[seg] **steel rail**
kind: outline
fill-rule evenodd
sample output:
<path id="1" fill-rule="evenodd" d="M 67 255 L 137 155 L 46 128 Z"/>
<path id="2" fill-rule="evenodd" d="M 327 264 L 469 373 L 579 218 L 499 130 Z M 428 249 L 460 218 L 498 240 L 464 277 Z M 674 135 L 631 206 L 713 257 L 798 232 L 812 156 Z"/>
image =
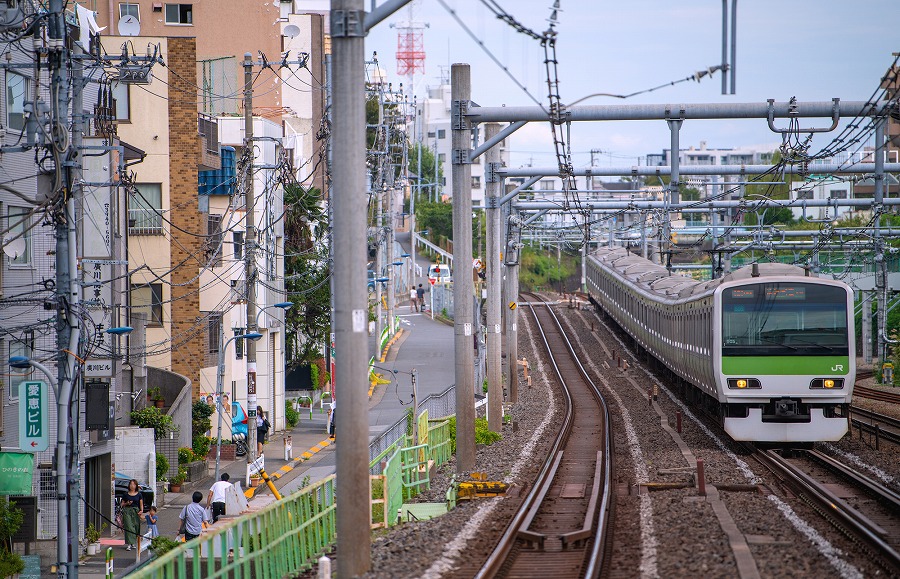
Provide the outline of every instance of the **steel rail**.
<path id="1" fill-rule="evenodd" d="M 851 406 L 850 415 L 852 425 L 861 431 L 864 431 L 870 434 L 875 434 L 876 440 L 880 438 L 900 445 L 900 420 L 889 416 L 868 410 L 855 406 Z M 886 430 L 881 428 L 882 424 L 893 430 Z M 877 441 L 876 448 L 878 448 Z"/>
<path id="2" fill-rule="evenodd" d="M 864 398 L 893 403 L 900 404 L 900 394 L 895 394 L 861 386 L 855 386 L 854 389 L 853 394 L 862 398 Z"/>
<path id="3" fill-rule="evenodd" d="M 807 501 L 834 526 L 848 530 L 871 547 L 872 551 L 883 558 L 885 564 L 890 565 L 895 573 L 900 571 L 900 554 L 879 535 L 880 527 L 851 507 L 817 481 L 772 450 L 758 451 L 754 454 L 756 459 Z"/>
<path id="4" fill-rule="evenodd" d="M 574 419 L 571 395 L 535 309 L 535 305 L 545 306 L 562 338 L 568 352 L 597 401 L 605 419 L 606 433 L 603 450 L 597 452 L 597 463 L 594 473 L 595 479 L 591 487 L 591 494 L 582 526 L 569 532 L 552 535 L 566 545 L 594 538 L 585 549 L 586 556 L 580 577 L 598 577 L 605 562 L 603 555 L 608 546 L 608 528 L 610 521 L 612 459 L 609 411 L 604 399 L 575 354 L 574 348 L 566 335 L 558 318 L 547 303 L 535 299 L 526 303 L 535 321 L 555 372 L 565 392 L 567 409 L 564 425 L 556 439 L 550 455 L 553 459 L 546 462 L 533 488 L 505 532 L 497 546 L 476 577 L 492 577 L 498 574 L 507 561 L 517 541 L 535 542 L 541 545 L 550 535 L 532 531 L 528 528 L 536 516 L 543 498 L 554 483 L 554 478 L 563 454 L 561 446 L 570 436 Z"/>

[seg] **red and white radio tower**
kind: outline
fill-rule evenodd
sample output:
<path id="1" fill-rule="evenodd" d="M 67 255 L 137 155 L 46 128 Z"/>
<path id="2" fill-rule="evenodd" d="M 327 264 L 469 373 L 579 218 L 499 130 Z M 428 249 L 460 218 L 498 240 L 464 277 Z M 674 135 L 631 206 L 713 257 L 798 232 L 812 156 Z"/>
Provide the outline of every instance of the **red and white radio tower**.
<path id="1" fill-rule="evenodd" d="M 423 43 L 423 30 L 428 25 L 418 22 L 403 22 L 396 24 L 398 34 L 396 58 L 397 58 L 397 76 L 409 77 L 410 91 L 413 87 L 412 79 L 416 73 L 425 74 L 425 53 Z"/>

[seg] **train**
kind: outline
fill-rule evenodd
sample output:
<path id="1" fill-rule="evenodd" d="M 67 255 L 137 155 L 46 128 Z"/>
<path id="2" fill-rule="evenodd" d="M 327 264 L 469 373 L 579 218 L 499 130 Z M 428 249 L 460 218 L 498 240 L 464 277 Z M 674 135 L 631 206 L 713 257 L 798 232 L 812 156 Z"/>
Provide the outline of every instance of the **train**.
<path id="1" fill-rule="evenodd" d="M 778 263 L 755 263 L 706 282 L 674 274 L 662 266 L 630 253 L 626 248 L 600 248 L 587 257 L 586 280 L 590 301 L 619 325 L 639 347 L 667 368 L 690 402 L 706 408 L 718 418 L 727 433 L 733 440 L 787 445 L 839 440 L 847 431 L 849 410 L 856 372 L 853 290 L 842 281 L 813 276 L 808 268 Z"/>

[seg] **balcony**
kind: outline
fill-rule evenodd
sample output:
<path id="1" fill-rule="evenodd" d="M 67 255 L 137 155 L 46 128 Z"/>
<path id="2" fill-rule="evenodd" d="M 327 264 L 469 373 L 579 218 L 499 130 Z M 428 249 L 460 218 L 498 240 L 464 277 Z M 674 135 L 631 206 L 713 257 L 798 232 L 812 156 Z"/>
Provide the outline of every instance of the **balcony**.
<path id="1" fill-rule="evenodd" d="M 128 231 L 129 235 L 163 235 L 162 216 L 158 210 L 139 208 L 129 208 Z"/>

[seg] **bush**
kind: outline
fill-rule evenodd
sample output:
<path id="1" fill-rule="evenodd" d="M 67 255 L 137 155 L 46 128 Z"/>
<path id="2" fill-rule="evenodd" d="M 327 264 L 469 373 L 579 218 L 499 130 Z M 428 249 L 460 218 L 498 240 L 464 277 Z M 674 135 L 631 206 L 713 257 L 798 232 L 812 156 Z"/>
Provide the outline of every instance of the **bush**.
<path id="1" fill-rule="evenodd" d="M 156 453 L 156 477 L 157 481 L 162 481 L 169 469 L 169 464 L 167 458 L 161 453 Z"/>
<path id="2" fill-rule="evenodd" d="M 187 464 L 194 461 L 194 453 L 192 449 L 187 447 L 182 447 L 178 449 L 178 461 L 179 465 Z"/>
<path id="3" fill-rule="evenodd" d="M 502 439 L 502 434 L 490 430 L 488 427 L 488 421 L 484 418 L 475 418 L 475 440 L 476 444 L 480 444 L 489 445 Z"/>
<path id="4" fill-rule="evenodd" d="M 314 363 L 310 365 L 310 372 L 311 382 L 313 390 L 316 390 L 320 388 L 319 373 L 319 368 L 317 364 Z"/>
<path id="5" fill-rule="evenodd" d="M 20 556 L 13 552 L 8 552 L 4 550 L 0 550 L 0 576 L 5 577 L 11 577 L 20 574 L 25 568 L 24 562 Z"/>
<path id="6" fill-rule="evenodd" d="M 187 477 L 187 470 L 183 466 L 179 466 L 177 474 L 172 478 L 170 482 L 174 484 L 179 485 L 183 484 Z"/>
<path id="7" fill-rule="evenodd" d="M 193 403 L 192 408 L 192 434 L 195 439 L 199 436 L 205 436 L 206 433 L 211 430 L 211 416 L 215 409 L 204 401 L 206 400 L 202 398 Z"/>
<path id="8" fill-rule="evenodd" d="M 207 455 L 211 447 L 212 439 L 204 435 L 194 435 L 192 443 L 192 449 L 194 457 L 194 460 L 203 460 Z"/>
<path id="9" fill-rule="evenodd" d="M 289 400 L 285 400 L 285 418 L 289 428 L 292 428 L 299 422 L 300 416 L 299 412 L 296 411 L 294 407 L 293 401 Z"/>
<path id="10" fill-rule="evenodd" d="M 24 519 L 24 514 L 22 510 L 9 503 L 7 497 L 0 497 L 0 577 L 9 577 L 21 573 L 24 569 L 24 563 L 17 553 L 11 551 L 11 538 L 19 529 Z"/>
<path id="11" fill-rule="evenodd" d="M 163 413 L 157 407 L 149 406 L 137 411 L 131 412 L 130 416 L 133 424 L 143 428 L 153 428 L 155 432 L 155 440 L 160 440 L 176 429 L 172 417 Z"/>
<path id="12" fill-rule="evenodd" d="M 152 538 L 151 540 L 150 549 L 152 550 L 155 557 L 159 557 L 171 550 L 179 546 L 179 543 L 174 540 L 162 535 Z"/>

